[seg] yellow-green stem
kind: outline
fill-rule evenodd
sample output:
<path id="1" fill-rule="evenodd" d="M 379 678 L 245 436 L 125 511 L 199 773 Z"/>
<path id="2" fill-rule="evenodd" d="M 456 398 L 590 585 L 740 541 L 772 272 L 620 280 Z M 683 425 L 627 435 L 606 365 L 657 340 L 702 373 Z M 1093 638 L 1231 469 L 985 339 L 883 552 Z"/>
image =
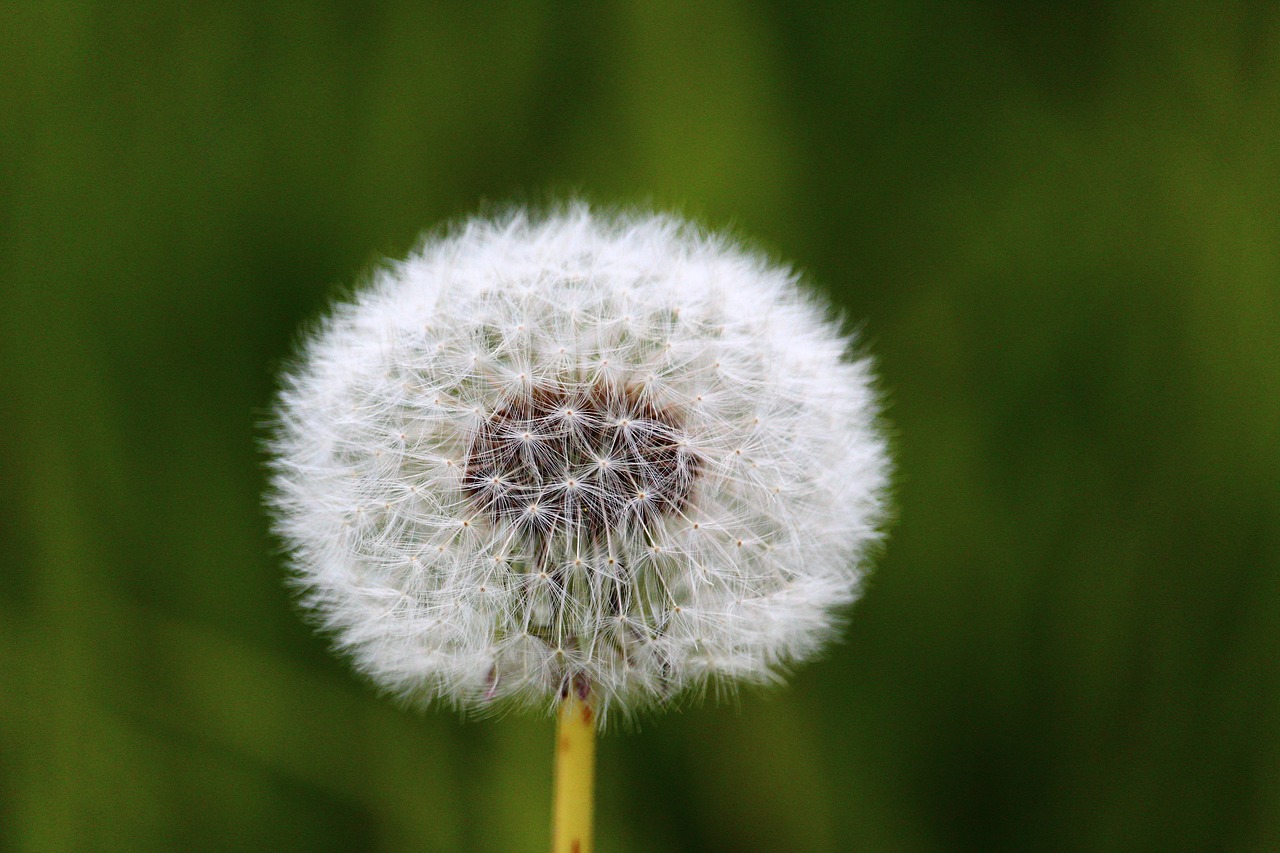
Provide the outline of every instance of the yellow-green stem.
<path id="1" fill-rule="evenodd" d="M 553 820 L 552 853 L 592 853 L 592 841 L 596 722 L 589 692 L 574 685 L 561 702 L 557 718 Z"/>

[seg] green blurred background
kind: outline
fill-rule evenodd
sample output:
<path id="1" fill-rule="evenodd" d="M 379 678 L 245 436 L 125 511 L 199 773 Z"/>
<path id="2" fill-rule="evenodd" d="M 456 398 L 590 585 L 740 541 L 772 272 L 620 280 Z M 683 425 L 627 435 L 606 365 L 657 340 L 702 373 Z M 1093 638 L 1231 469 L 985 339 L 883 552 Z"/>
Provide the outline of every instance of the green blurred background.
<path id="1" fill-rule="evenodd" d="M 0 26 L 0 848 L 19 850 L 542 851 L 548 835 L 551 721 L 526 717 L 463 723 L 450 712 L 409 714 L 373 694 L 297 616 L 262 509 L 261 421 L 297 328 L 378 257 L 407 252 L 422 229 L 491 204 L 581 194 L 598 202 L 675 208 L 795 262 L 861 326 L 881 368 L 900 462 L 894 535 L 843 642 L 781 689 L 662 717 L 602 740 L 599 801 L 601 851 L 1266 851 L 1280 848 L 1280 12 L 1275 4 L 782 3 L 548 3 L 4 3 Z"/>

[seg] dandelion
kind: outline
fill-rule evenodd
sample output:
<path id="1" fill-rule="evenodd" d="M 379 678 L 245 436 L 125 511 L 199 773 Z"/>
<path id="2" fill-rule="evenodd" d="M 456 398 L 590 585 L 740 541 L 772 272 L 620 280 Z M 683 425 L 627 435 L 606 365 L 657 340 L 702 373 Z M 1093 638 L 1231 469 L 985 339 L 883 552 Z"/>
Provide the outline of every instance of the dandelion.
<path id="1" fill-rule="evenodd" d="M 383 689 L 415 702 L 441 700 L 466 712 L 515 705 L 559 710 L 562 738 L 576 757 L 562 758 L 560 786 L 571 815 L 584 809 L 589 824 L 590 753 L 595 725 L 609 714 L 629 715 L 742 683 L 770 682 L 826 644 L 858 591 L 868 548 L 879 540 L 888 463 L 868 361 L 849 357 L 850 343 L 793 274 L 728 241 L 665 215 L 599 216 L 579 205 L 539 220 L 519 211 L 493 220 L 473 219 L 382 270 L 308 338 L 284 380 L 272 445 L 273 489 L 269 498 L 304 601 L 340 648 Z M 564 762 L 585 758 L 585 769 L 569 773 Z M 564 794 L 585 778 L 586 794 Z"/>

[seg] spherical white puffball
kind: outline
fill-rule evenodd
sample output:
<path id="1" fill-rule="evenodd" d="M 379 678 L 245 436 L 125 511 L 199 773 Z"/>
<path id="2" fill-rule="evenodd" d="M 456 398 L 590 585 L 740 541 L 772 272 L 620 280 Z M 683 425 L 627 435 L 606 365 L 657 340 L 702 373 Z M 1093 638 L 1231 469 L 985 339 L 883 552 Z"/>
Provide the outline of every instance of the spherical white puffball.
<path id="1" fill-rule="evenodd" d="M 850 342 L 791 273 L 727 240 L 665 215 L 596 215 L 583 205 L 540 218 L 519 212 L 465 223 L 383 270 L 307 338 L 277 400 L 269 501 L 305 604 L 359 668 L 383 688 L 415 701 L 442 699 L 471 712 L 513 703 L 551 708 L 570 687 L 591 692 L 600 712 L 631 714 L 713 686 L 770 681 L 830 640 L 843 608 L 857 596 L 869 546 L 880 538 L 889 465 L 869 362 L 850 356 Z"/>

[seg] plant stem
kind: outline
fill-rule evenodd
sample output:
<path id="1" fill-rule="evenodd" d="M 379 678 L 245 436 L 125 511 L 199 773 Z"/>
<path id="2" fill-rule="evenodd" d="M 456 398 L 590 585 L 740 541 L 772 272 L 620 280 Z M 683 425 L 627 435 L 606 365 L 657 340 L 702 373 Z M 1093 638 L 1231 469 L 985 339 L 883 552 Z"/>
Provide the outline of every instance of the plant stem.
<path id="1" fill-rule="evenodd" d="M 576 681 L 561 702 L 557 718 L 553 820 L 552 853 L 592 853 L 593 801 L 596 723 L 588 684 Z"/>

